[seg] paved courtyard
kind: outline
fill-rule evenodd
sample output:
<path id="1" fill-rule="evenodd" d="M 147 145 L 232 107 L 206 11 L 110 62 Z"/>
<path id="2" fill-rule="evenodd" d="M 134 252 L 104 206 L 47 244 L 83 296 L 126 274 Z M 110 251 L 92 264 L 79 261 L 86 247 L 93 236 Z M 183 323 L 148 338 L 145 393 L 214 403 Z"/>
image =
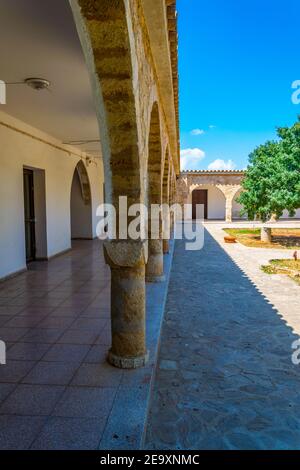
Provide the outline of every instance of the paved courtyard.
<path id="1" fill-rule="evenodd" d="M 249 249 L 240 245 L 225 245 L 223 239 L 222 224 L 206 224 L 204 249 L 197 252 L 185 251 L 184 241 L 177 241 L 176 245 L 163 326 L 158 364 L 150 408 L 145 446 L 149 449 L 300 449 L 300 367 L 291 362 L 292 342 L 299 338 L 300 328 L 299 316 L 300 290 L 292 280 L 282 276 L 269 276 L 260 271 L 259 266 L 272 258 L 292 255 L 286 250 L 267 250 Z"/>

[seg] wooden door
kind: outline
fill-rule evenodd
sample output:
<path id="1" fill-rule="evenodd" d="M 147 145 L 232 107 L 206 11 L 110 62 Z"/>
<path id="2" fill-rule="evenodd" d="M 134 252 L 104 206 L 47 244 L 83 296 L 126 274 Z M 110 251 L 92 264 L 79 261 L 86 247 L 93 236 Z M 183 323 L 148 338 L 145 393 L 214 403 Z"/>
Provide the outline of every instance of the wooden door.
<path id="1" fill-rule="evenodd" d="M 192 217 L 194 221 L 197 217 L 197 212 L 196 214 L 197 205 L 203 205 L 204 207 L 203 213 L 200 208 L 200 214 L 203 214 L 205 221 L 208 217 L 208 190 L 194 190 L 192 194 Z"/>

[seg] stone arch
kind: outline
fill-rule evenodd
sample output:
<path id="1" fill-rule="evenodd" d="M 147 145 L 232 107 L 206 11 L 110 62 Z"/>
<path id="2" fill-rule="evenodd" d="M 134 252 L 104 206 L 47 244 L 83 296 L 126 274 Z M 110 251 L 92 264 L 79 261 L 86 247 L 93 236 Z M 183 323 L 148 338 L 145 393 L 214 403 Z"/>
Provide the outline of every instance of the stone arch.
<path id="1" fill-rule="evenodd" d="M 141 194 L 141 181 L 136 109 L 133 85 L 133 73 L 131 49 L 125 4 L 124 0 L 70 0 L 70 3 L 90 74 L 100 131 L 100 136 L 104 165 L 105 178 L 106 202 L 111 203 L 117 208 L 119 207 L 119 196 L 128 196 L 128 205 L 140 202 Z"/>
<path id="2" fill-rule="evenodd" d="M 119 196 L 126 196 L 128 207 L 134 204 L 143 202 L 143 177 L 141 168 L 142 154 L 140 147 L 137 121 L 136 95 L 137 73 L 130 8 L 130 2 L 122 0 L 69 0 L 82 46 L 90 76 L 100 133 L 105 179 L 105 202 L 113 205 L 117 213 L 116 228 L 117 240 L 105 241 L 105 258 L 111 269 L 111 314 L 112 346 L 108 355 L 109 362 L 115 366 L 123 368 L 134 368 L 145 365 L 147 359 L 145 321 L 145 264 L 147 256 L 145 240 L 119 239 Z"/>
<path id="3" fill-rule="evenodd" d="M 164 280 L 163 259 L 163 247 L 161 230 L 162 226 L 161 217 L 159 213 L 158 220 L 154 220 L 154 216 L 151 212 L 151 207 L 153 204 L 161 206 L 162 200 L 162 147 L 160 125 L 160 120 L 158 103 L 154 102 L 151 113 L 148 144 L 148 169 L 147 173 L 148 177 L 148 185 L 147 185 L 149 217 L 148 230 L 149 234 L 148 239 L 148 262 L 146 266 L 146 280 L 149 282 L 159 282 Z M 158 230 L 158 234 L 152 233 L 153 223 Z"/>
<path id="4" fill-rule="evenodd" d="M 226 212 L 226 198 L 223 191 L 217 185 L 213 184 L 207 184 L 203 183 L 197 184 L 191 184 L 189 190 L 188 203 L 192 204 L 193 200 L 193 195 L 194 191 L 201 190 L 207 190 L 207 219 L 216 220 L 225 220 Z M 191 212 L 191 217 L 192 215 L 193 209 Z"/>
<path id="5" fill-rule="evenodd" d="M 148 202 L 149 206 L 152 204 L 162 204 L 162 170 L 161 172 L 162 164 L 162 147 L 160 129 L 160 120 L 158 104 L 156 101 L 153 105 L 151 114 L 149 134 L 148 147 Z"/>
<path id="6" fill-rule="evenodd" d="M 71 229 L 71 239 L 89 239 L 93 238 L 92 208 L 91 191 L 90 183 L 87 171 L 84 164 L 81 159 L 77 164 L 74 170 L 70 194 L 70 207 Z"/>
<path id="7" fill-rule="evenodd" d="M 80 183 L 82 195 L 83 200 L 85 205 L 90 205 L 91 203 L 91 188 L 87 170 L 82 160 L 80 160 L 76 166 L 75 171 L 77 171 Z"/>
<path id="8" fill-rule="evenodd" d="M 162 186 L 162 202 L 165 204 L 169 204 L 169 191 L 170 171 L 170 158 L 168 146 L 165 153 L 165 157 L 163 161 L 163 170 L 162 175 L 163 173 Z"/>
<path id="9" fill-rule="evenodd" d="M 169 205 L 170 201 L 170 157 L 169 150 L 168 146 L 165 153 L 165 157 L 163 161 L 163 165 L 162 194 L 162 201 L 164 205 Z M 163 234 L 163 253 L 165 254 L 169 253 L 169 248 L 170 226 L 169 214 L 164 213 L 163 216 L 164 233 Z"/>
<path id="10" fill-rule="evenodd" d="M 238 204 L 237 200 L 243 191 L 243 189 L 244 188 L 240 187 L 235 194 L 233 198 L 232 205 L 232 219 L 237 219 L 235 220 L 242 219 L 247 219 L 247 215 L 245 215 L 241 216 L 241 211 L 243 208 L 243 207 L 239 202 Z"/>
<path id="11" fill-rule="evenodd" d="M 226 202 L 226 211 L 225 218 L 226 222 L 232 222 L 232 212 L 233 200 L 236 195 L 240 189 L 241 187 L 240 185 L 230 184 L 229 185 L 217 184 L 216 187 L 221 190 L 224 195 Z"/>
<path id="12" fill-rule="evenodd" d="M 170 189 L 170 200 L 171 204 L 174 204 L 176 201 L 176 177 L 174 167 L 172 166 L 171 176 Z"/>

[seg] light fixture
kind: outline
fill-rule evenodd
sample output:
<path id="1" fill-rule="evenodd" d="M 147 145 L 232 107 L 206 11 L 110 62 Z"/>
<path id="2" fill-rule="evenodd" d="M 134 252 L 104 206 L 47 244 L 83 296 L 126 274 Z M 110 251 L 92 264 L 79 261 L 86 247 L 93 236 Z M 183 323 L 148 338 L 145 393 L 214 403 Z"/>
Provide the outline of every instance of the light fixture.
<path id="1" fill-rule="evenodd" d="M 38 91 L 42 90 L 47 89 L 50 87 L 50 81 L 40 78 L 28 78 L 24 80 L 24 83 L 33 89 Z"/>

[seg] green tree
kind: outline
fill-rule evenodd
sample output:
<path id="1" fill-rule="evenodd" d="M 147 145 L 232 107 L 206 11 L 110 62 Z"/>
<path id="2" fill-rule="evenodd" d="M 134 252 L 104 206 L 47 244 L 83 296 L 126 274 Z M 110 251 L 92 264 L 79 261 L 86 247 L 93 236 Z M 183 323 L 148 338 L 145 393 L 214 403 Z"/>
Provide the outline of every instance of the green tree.
<path id="1" fill-rule="evenodd" d="M 300 208 L 300 116 L 297 122 L 291 127 L 277 128 L 278 141 L 270 141 L 258 147 L 254 151 L 249 157 L 249 164 L 242 185 L 243 191 L 238 200 L 243 206 L 242 214 L 247 214 L 249 219 L 253 220 L 257 218 L 265 222 L 275 215 L 277 219 L 282 215 L 284 210 L 288 210 L 290 217 L 294 216 L 296 209 Z"/>

